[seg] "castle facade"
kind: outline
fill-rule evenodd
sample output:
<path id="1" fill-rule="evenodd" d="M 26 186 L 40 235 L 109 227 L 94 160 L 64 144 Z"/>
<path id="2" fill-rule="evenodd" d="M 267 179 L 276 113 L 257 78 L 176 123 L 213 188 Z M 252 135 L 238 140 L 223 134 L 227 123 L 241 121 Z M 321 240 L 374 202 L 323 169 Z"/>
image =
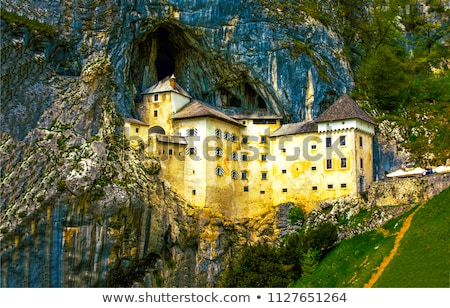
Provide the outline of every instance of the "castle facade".
<path id="1" fill-rule="evenodd" d="M 373 167 L 372 140 L 375 133 L 375 122 L 347 95 L 343 95 L 315 120 L 309 120 L 297 123 L 282 124 L 282 117 L 276 114 L 252 112 L 228 112 L 194 99 L 176 83 L 175 76 L 170 76 L 162 80 L 143 92 L 143 104 L 139 114 L 142 120 L 125 119 L 124 131 L 132 146 L 144 145 L 148 154 L 161 160 L 161 179 L 194 207 L 215 209 L 228 217 L 248 217 L 263 214 L 279 204 L 290 202 L 301 204 L 307 212 L 318 206 L 320 202 L 345 197 L 356 197 L 365 192 L 373 177 Z"/>

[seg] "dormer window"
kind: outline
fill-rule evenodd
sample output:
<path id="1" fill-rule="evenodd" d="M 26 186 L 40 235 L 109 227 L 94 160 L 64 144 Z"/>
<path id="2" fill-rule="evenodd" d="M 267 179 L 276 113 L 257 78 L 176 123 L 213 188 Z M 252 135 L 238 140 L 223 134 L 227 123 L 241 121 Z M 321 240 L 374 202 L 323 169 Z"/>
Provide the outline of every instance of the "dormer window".
<path id="1" fill-rule="evenodd" d="M 159 102 L 159 94 L 154 94 L 153 99 L 154 102 Z"/>

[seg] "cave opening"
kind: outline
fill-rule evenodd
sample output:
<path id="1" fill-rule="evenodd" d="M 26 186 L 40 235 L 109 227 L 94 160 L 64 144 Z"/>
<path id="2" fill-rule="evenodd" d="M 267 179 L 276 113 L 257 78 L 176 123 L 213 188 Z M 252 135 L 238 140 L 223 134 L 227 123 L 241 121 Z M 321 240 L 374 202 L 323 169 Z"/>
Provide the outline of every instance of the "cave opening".
<path id="1" fill-rule="evenodd" d="M 175 72 L 175 65 L 176 51 L 180 47 L 176 48 L 171 40 L 171 31 L 163 27 L 160 27 L 155 31 L 154 36 L 156 40 L 157 46 L 156 58 L 154 62 L 157 73 L 158 80 L 160 80 L 168 76 L 169 76 Z"/>

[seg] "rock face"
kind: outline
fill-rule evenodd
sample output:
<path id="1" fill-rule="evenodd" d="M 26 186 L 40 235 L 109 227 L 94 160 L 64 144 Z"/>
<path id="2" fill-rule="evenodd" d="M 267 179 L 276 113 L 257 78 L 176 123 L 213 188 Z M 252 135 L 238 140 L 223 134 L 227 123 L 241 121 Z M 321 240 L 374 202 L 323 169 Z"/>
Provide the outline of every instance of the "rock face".
<path id="1" fill-rule="evenodd" d="M 134 116 L 141 100 L 140 91 L 172 72 L 191 95 L 214 105 L 247 108 L 247 103 L 276 112 L 290 120 L 305 119 L 309 108 L 315 117 L 321 109 L 353 85 L 347 65 L 342 59 L 342 45 L 337 35 L 313 19 L 294 25 L 285 24 L 278 20 L 258 1 L 204 1 L 192 0 L 146 1 L 134 0 L 108 1 L 90 0 L 68 1 L 16 1 L 2 1 L 1 39 L 2 69 L 0 126 L 2 133 L 0 148 L 1 167 L 0 230 L 2 270 L 1 286 L 32 287 L 139 286 L 213 286 L 220 271 L 226 266 L 233 251 L 246 242 L 255 242 L 262 239 L 278 240 L 277 209 L 261 217 L 250 217 L 244 221 L 231 221 L 217 213 L 192 208 L 166 188 L 158 176 L 159 163 L 129 149 L 121 131 L 124 116 Z M 294 51 L 294 42 L 306 42 L 310 48 L 307 52 Z"/>

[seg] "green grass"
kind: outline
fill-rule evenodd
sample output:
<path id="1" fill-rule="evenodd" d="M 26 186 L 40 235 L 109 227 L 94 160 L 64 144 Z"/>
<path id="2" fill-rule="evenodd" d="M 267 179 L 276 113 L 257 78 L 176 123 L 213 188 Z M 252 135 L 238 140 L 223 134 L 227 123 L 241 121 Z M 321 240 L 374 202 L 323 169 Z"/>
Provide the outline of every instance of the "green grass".
<path id="1" fill-rule="evenodd" d="M 450 253 L 449 249 L 450 241 L 450 188 L 447 189 L 424 205 L 415 215 L 412 221 L 410 228 L 403 238 L 396 256 L 387 267 L 377 282 L 373 287 L 395 287 L 446 288 L 450 287 Z"/>
<path id="2" fill-rule="evenodd" d="M 401 242 L 397 253 L 374 286 L 383 288 L 392 287 L 449 287 L 450 259 L 449 251 L 450 187 L 428 202 L 415 213 L 410 229 L 406 233 Z M 404 221 L 417 207 L 415 207 L 408 212 L 384 225 L 383 228 L 362 234 L 343 241 L 332 250 L 317 266 L 314 272 L 309 276 L 302 277 L 294 283 L 292 287 L 311 287 L 315 288 L 326 287 L 363 287 L 380 265 L 384 257 L 388 256 L 394 245 L 395 238 Z"/>

